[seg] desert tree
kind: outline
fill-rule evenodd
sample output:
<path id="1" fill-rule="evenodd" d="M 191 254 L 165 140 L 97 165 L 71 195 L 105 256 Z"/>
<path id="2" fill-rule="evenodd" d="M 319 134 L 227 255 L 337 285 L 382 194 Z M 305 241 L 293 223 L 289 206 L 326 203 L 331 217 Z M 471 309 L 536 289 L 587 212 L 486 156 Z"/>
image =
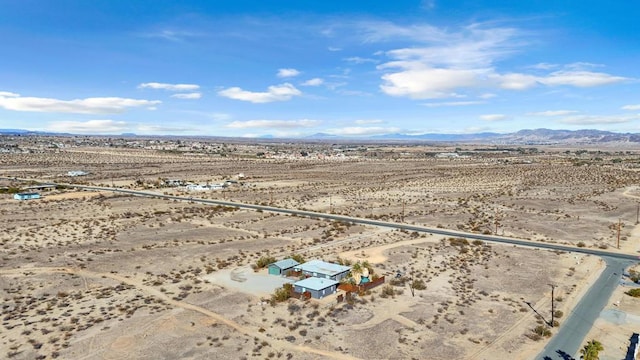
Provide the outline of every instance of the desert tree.
<path id="1" fill-rule="evenodd" d="M 582 359 L 587 360 L 598 360 L 599 358 L 599 352 L 604 350 L 603 346 L 599 341 L 595 340 L 591 340 L 579 351 L 582 355 Z"/>

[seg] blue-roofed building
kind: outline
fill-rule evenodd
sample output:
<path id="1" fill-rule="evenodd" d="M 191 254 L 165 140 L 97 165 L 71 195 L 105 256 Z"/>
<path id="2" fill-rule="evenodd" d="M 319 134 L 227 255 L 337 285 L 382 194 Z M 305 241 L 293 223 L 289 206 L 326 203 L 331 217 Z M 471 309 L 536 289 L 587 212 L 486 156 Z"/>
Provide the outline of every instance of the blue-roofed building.
<path id="1" fill-rule="evenodd" d="M 286 275 L 287 272 L 292 269 L 299 264 L 296 260 L 289 258 L 272 263 L 268 267 L 268 273 L 271 275 Z"/>
<path id="2" fill-rule="evenodd" d="M 40 198 L 40 194 L 39 193 L 31 192 L 25 192 L 21 193 L 18 193 L 14 194 L 14 199 L 19 200 L 39 199 Z"/>
<path id="3" fill-rule="evenodd" d="M 294 292 L 300 293 L 309 292 L 313 298 L 319 299 L 324 297 L 335 293 L 337 289 L 339 282 L 331 279 L 325 278 L 310 277 L 303 280 L 294 283 Z"/>
<path id="4" fill-rule="evenodd" d="M 294 267 L 294 271 L 301 271 L 305 276 L 310 277 L 324 278 L 339 281 L 347 276 L 351 269 L 349 266 L 345 266 L 333 263 L 324 262 L 324 261 L 315 259 L 317 260 L 312 260 Z"/>

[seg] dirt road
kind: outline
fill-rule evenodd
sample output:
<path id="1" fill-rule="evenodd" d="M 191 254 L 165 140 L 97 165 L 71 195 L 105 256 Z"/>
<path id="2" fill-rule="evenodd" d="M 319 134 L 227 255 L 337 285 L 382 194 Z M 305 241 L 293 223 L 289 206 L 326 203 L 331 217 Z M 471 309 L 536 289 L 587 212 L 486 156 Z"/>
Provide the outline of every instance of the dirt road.
<path id="1" fill-rule="evenodd" d="M 279 347 L 284 349 L 318 355 L 328 358 L 337 359 L 358 359 L 346 354 L 316 349 L 306 346 L 297 345 L 270 337 L 263 334 L 258 331 L 241 325 L 205 308 L 182 301 L 178 301 L 171 298 L 155 288 L 144 284 L 139 280 L 113 273 L 109 273 L 93 272 L 88 270 L 65 267 L 34 267 L 32 268 L 0 269 L 0 275 L 19 275 L 28 276 L 37 273 L 42 273 L 46 274 L 59 273 L 73 274 L 87 278 L 109 278 L 134 287 L 138 290 L 162 300 L 168 304 L 188 310 L 197 312 L 231 328 L 240 333 L 266 341 Z"/>

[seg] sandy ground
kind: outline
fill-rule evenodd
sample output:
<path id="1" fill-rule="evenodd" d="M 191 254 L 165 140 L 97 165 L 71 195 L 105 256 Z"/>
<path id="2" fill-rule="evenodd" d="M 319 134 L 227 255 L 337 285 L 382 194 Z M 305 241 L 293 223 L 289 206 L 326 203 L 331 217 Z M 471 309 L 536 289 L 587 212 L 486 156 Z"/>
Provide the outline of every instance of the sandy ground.
<path id="1" fill-rule="evenodd" d="M 546 342 L 532 339 L 532 329 L 540 323 L 525 302 L 544 313 L 549 311 L 550 282 L 556 284 L 560 310 L 567 314 L 599 270 L 598 258 L 477 242 L 460 242 L 438 236 L 182 202 L 90 192 L 54 190 L 37 201 L 16 202 L 6 193 L 0 199 L 0 296 L 2 300 L 0 358 L 113 359 L 127 357 L 147 359 L 267 358 L 278 359 L 356 358 L 369 359 L 530 359 Z M 457 162 L 424 156 L 430 147 L 371 147 L 362 154 L 377 154 L 338 162 L 256 159 L 248 156 L 263 149 L 256 145 L 237 145 L 247 157 L 178 154 L 139 149 L 78 148 L 18 154 L 0 154 L 4 175 L 98 184 L 112 184 L 161 192 L 184 193 L 181 189 L 159 187 L 163 178 L 218 182 L 244 172 L 248 178 L 222 192 L 203 192 L 196 196 L 319 211 L 477 232 L 496 233 L 526 239 L 612 249 L 616 246 L 617 224 L 621 219 L 621 252 L 638 253 L 640 236 L 635 221 L 640 174 L 611 159 L 633 155 L 599 153 L 600 161 L 575 153 L 486 153 Z M 263 255 L 281 259 L 293 254 L 330 261 L 370 262 L 377 274 L 387 276 L 387 284 L 339 305 L 333 297 L 306 302 L 292 300 L 273 306 L 264 301 L 284 279 L 249 269 Z M 611 346 L 605 355 L 615 359 L 637 322 L 637 303 L 620 292 L 611 298 L 621 303 L 608 309 L 593 331 Z M 71 179 L 63 174 L 74 169 L 86 169 L 91 175 Z M 424 282 L 424 289 L 411 291 L 412 280 Z M 575 166 L 577 156 L 588 164 Z M 401 150 L 410 157 L 395 156 Z"/>
<path id="2" fill-rule="evenodd" d="M 224 270 L 208 275 L 202 276 L 202 279 L 214 284 L 219 285 L 227 289 L 242 292 L 259 297 L 264 297 L 268 298 L 274 291 L 274 289 L 282 287 L 285 283 L 293 283 L 295 280 L 284 277 L 269 275 L 265 268 L 256 273 L 250 266 L 246 266 L 233 269 Z"/>

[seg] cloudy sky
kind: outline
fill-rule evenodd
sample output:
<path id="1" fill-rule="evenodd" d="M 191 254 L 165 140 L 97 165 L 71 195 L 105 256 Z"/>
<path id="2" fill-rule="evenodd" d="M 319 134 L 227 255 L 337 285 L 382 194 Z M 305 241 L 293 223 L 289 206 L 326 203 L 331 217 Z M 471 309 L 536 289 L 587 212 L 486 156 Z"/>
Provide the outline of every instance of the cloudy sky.
<path id="1" fill-rule="evenodd" d="M 229 0 L 209 1 L 33 0 L 0 0 L 0 127 L 85 134 L 150 134 L 294 137 L 322 133 L 354 137 L 394 133 L 414 134 L 431 133 L 507 132 L 535 128 L 570 129 L 597 129 L 640 133 L 640 39 L 637 21 L 640 3 L 633 1 L 461 1 L 413 0 L 377 1 Z"/>

